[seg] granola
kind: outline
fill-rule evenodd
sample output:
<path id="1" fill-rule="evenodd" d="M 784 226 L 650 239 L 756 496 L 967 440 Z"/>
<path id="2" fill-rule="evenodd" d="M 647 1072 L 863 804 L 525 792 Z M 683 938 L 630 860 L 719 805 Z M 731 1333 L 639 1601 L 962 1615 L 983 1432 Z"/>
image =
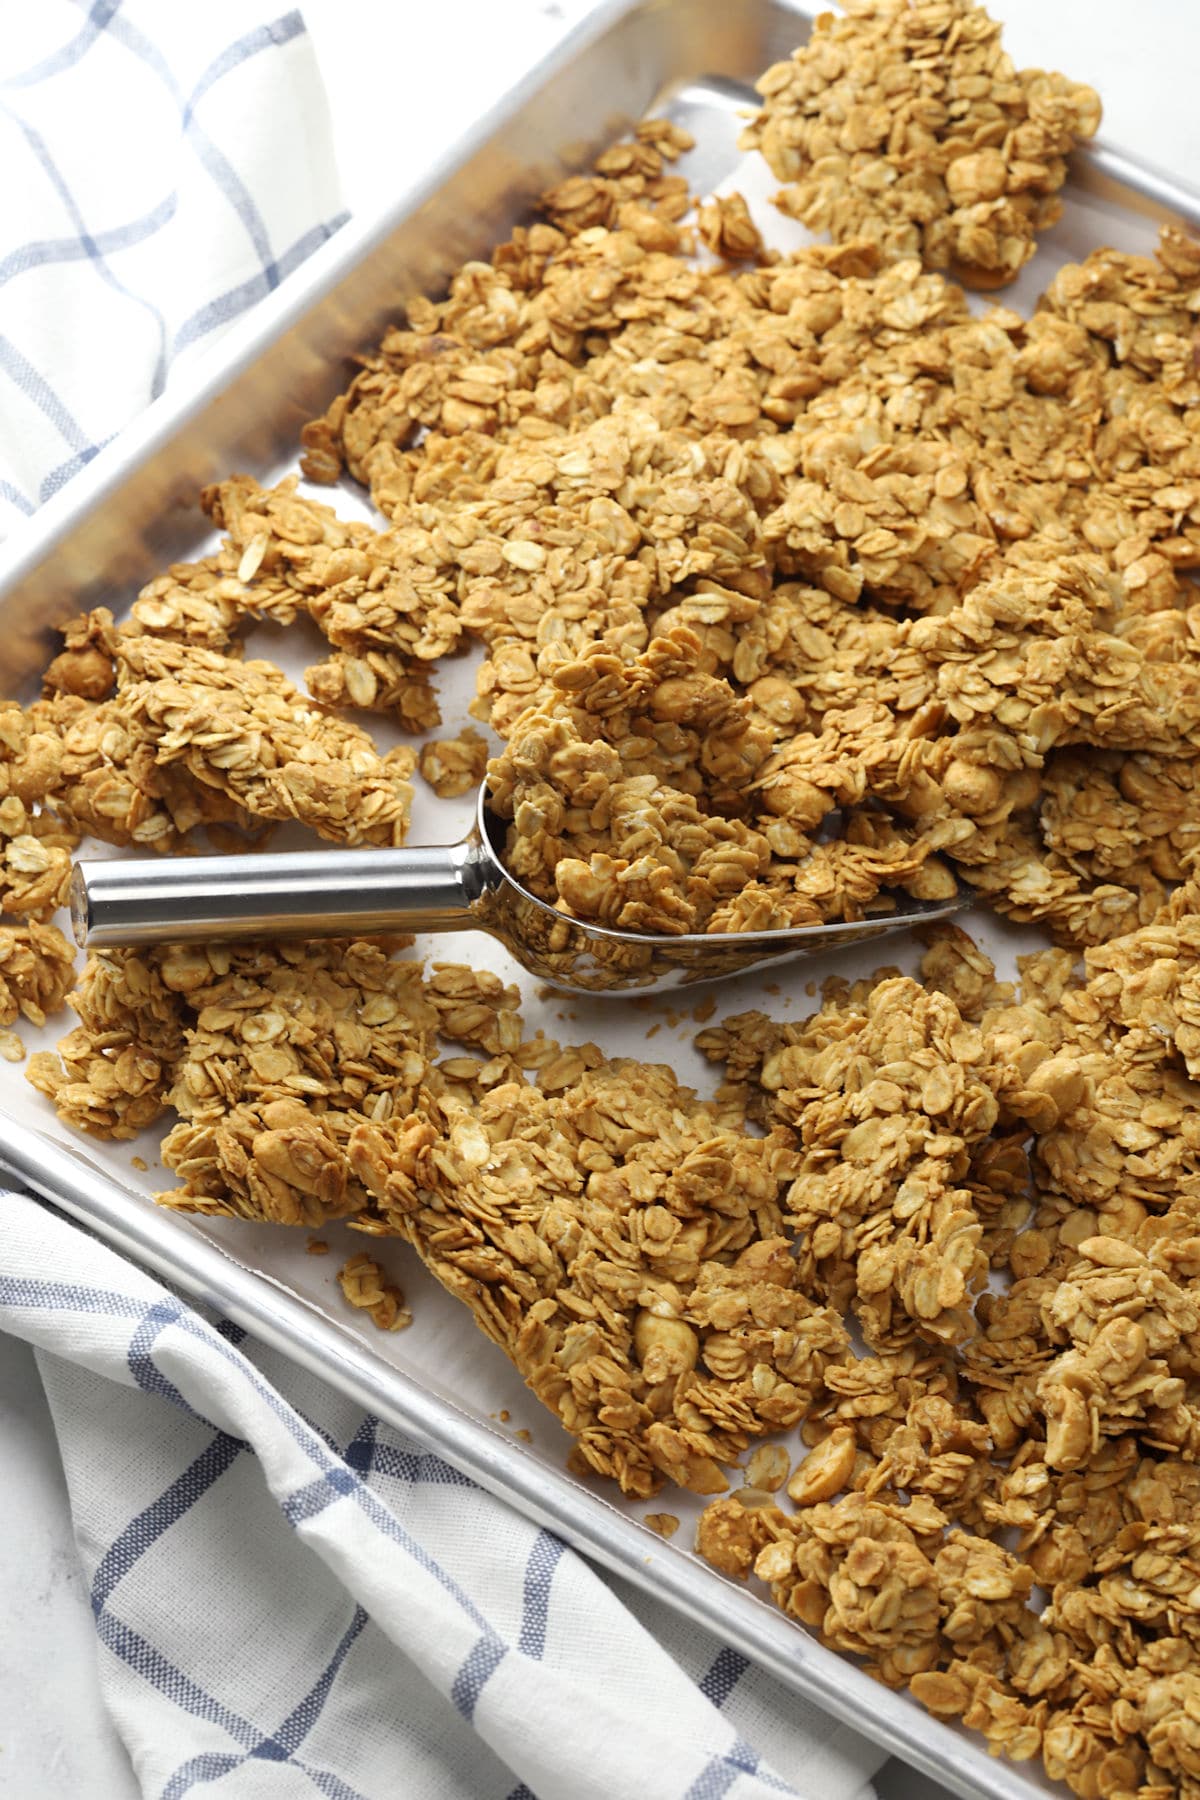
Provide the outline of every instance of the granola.
<path id="1" fill-rule="evenodd" d="M 648 1498 L 667 1477 L 701 1494 L 726 1488 L 725 1469 L 754 1438 L 804 1417 L 830 1365 L 846 1359 L 849 1339 L 834 1312 L 802 1296 L 782 1228 L 779 1194 L 789 1161 L 778 1142 L 717 1129 L 717 1120 L 663 1067 L 618 1061 L 579 1074 L 552 1093 L 520 1080 L 491 1088 L 474 1108 L 430 1105 L 422 1116 L 357 1127 L 348 1146 L 353 1176 L 370 1191 L 383 1226 L 411 1241 L 442 1283 L 470 1307 L 480 1327 L 506 1350 L 533 1390 L 573 1433 L 577 1466 L 616 1478 L 626 1493 Z"/>
<path id="2" fill-rule="evenodd" d="M 744 1490 L 709 1506 L 699 1523 L 698 1550 L 729 1575 L 766 1581 L 779 1605 L 892 1685 L 907 1685 L 933 1711 L 984 1733 L 996 1754 L 1035 1758 L 1080 1794 L 1190 1791 L 1186 1708 L 1200 1635 L 1194 1599 L 1194 1524 L 1200 1497 L 1200 1187 L 1190 1122 L 1196 888 L 1185 884 L 1148 925 L 1087 952 L 1042 951 L 1021 959 L 1019 991 L 997 981 L 989 961 L 955 928 L 937 928 L 922 968 L 929 990 L 895 979 L 836 986 L 813 1019 L 777 1027 L 751 1014 L 701 1035 L 776 1133 L 790 1121 L 800 1162 L 787 1198 L 806 1292 L 856 1309 L 871 1356 L 830 1370 L 803 1431 L 811 1448 L 786 1485 L 794 1513 Z M 1010 1228 L 993 1235 L 992 1260 L 1008 1284 L 969 1299 L 985 1222 L 1008 1211 Z M 958 1210 L 959 1259 L 933 1247 L 944 1194 Z M 931 1306 L 951 1276 L 969 1310 L 944 1316 Z M 931 1249 L 924 1313 L 907 1269 Z M 1041 1614 L 1030 1601 L 1035 1582 L 1050 1594 Z"/>
<path id="3" fill-rule="evenodd" d="M 918 253 L 929 267 L 951 267 L 959 277 L 988 288 L 1010 281 L 1035 250 L 1036 234 L 1060 217 L 1056 195 L 1066 178 L 1066 157 L 1077 142 L 1093 136 L 1100 121 L 1100 104 L 1094 90 L 1040 70 L 1017 71 L 1000 46 L 1000 26 L 971 0 L 843 0 L 845 16 L 818 15 L 810 41 L 760 79 L 764 107 L 742 138 L 743 147 L 761 150 L 775 176 L 788 184 L 778 199 L 782 209 L 817 230 L 829 230 L 835 241 L 868 236 L 894 258 Z"/>
<path id="4" fill-rule="evenodd" d="M 468 725 L 454 737 L 426 742 L 418 754 L 417 771 L 440 798 L 455 798 L 477 790 L 487 770 L 489 755 L 487 739 Z"/>
<path id="5" fill-rule="evenodd" d="M 812 785 L 786 781 L 779 759 L 769 756 L 774 733 L 726 681 L 702 673 L 703 643 L 687 626 L 675 625 L 630 663 L 597 645 L 554 673 L 550 700 L 518 716 L 503 754 L 489 763 L 489 787 L 495 813 L 510 821 L 506 863 L 524 884 L 571 915 L 631 930 L 663 934 L 772 928 L 861 915 L 885 882 L 910 883 L 920 873 L 926 851 L 873 819 L 849 820 L 842 840 L 820 844 L 811 836 L 830 807 L 815 799 Z"/>
<path id="6" fill-rule="evenodd" d="M 406 1329 L 412 1322 L 412 1314 L 405 1304 L 402 1292 L 388 1277 L 379 1263 L 363 1252 L 350 1258 L 337 1273 L 337 1279 L 343 1294 L 350 1305 L 368 1312 L 377 1328 L 387 1331 Z"/>
<path id="7" fill-rule="evenodd" d="M 383 944 L 331 940 L 318 944 L 170 952 L 160 971 L 188 1021 L 185 1049 L 172 1068 L 163 1096 L 180 1118 L 162 1144 L 163 1163 L 181 1178 L 182 1188 L 159 1198 L 169 1206 L 318 1227 L 330 1219 L 358 1214 L 369 1198 L 349 1168 L 344 1150 L 357 1123 L 410 1114 L 428 1074 L 436 1015 L 425 999 L 418 964 L 392 958 Z"/>
<path id="8" fill-rule="evenodd" d="M 394 326 L 303 443 L 310 480 L 359 479 L 383 515 L 379 527 L 342 519 L 298 485 L 231 476 L 201 497 L 222 543 L 143 587 L 126 625 L 101 608 L 69 621 L 39 700 L 0 712 L 0 1054 L 19 1058 L 18 1017 L 38 1024 L 69 992 L 70 949 L 51 925 L 80 835 L 178 854 L 205 832 L 226 847 L 293 820 L 340 844 L 394 845 L 406 832 L 414 766 L 437 795 L 465 796 L 487 775 L 513 873 L 563 914 L 664 936 L 849 919 L 968 881 L 988 906 L 1041 936 L 1012 981 L 956 926 L 929 932 L 919 973 L 829 980 L 810 1018 L 695 1014 L 718 1082 L 706 1100 L 665 1067 L 527 1033 L 517 988 L 480 969 L 403 958 L 400 940 L 101 952 L 68 997 L 80 1023 L 26 1073 L 74 1127 L 119 1140 L 166 1120 L 167 1207 L 407 1241 L 574 1438 L 573 1464 L 645 1500 L 669 1480 L 706 1496 L 699 1551 L 881 1677 L 1089 1796 L 1200 1794 L 1200 892 L 1195 796 L 1200 753 L 1200 458 L 1196 450 L 1199 245 L 1168 227 L 1153 257 L 1101 250 L 1059 272 L 1032 319 L 1002 307 L 976 317 L 940 267 L 981 286 L 1015 275 L 1055 210 L 1067 152 L 1099 118 L 1091 91 L 1008 64 L 992 20 L 965 0 L 858 0 L 767 78 L 750 139 L 789 187 L 783 204 L 839 241 L 777 256 L 736 194 L 691 205 L 678 130 L 653 120 L 544 196 L 539 216 Z M 472 712 L 501 739 L 496 755 L 475 729 L 384 753 L 366 727 L 381 718 L 416 736 L 440 727 L 436 666 L 473 642 L 483 651 Z M 379 1261 L 364 1252 L 340 1270 L 341 1291 L 386 1330 L 408 1325 L 408 1306 Z M 325 638 L 304 693 L 243 644 L 256 622 Z"/>
<path id="9" fill-rule="evenodd" d="M 322 712 L 298 693 L 274 664 L 230 658 L 219 652 L 152 638 L 126 638 L 120 643 L 117 704 L 129 733 L 151 754 L 156 770 L 186 770 L 191 786 L 212 790 L 228 805 L 231 815 L 275 821 L 297 819 L 328 839 L 352 845 L 402 843 L 407 827 L 415 753 L 403 747 L 381 756 L 370 738 L 350 722 Z"/>
<path id="10" fill-rule="evenodd" d="M 764 241 L 751 216 L 745 200 L 739 193 L 715 195 L 697 209 L 697 229 L 702 242 L 714 253 L 728 261 L 767 261 Z"/>
<path id="11" fill-rule="evenodd" d="M 38 1026 L 44 1025 L 47 1015 L 59 1010 L 75 981 L 74 950 L 55 926 L 32 922 L 21 926 L 0 926 L 0 1026 L 10 1026 L 21 1016 Z"/>
<path id="12" fill-rule="evenodd" d="M 59 1042 L 56 1053 L 37 1052 L 28 1059 L 27 1080 L 52 1101 L 60 1117 L 76 1128 L 106 1138 L 131 1139 L 160 1118 L 165 1110 L 167 1090 L 184 1049 L 185 1014 L 179 993 L 170 983 L 177 955 L 169 950 L 144 954 L 115 949 L 89 957 L 79 984 L 67 999 L 81 1022 Z"/>
<path id="13" fill-rule="evenodd" d="M 1188 356 L 1200 251 L 1168 229 L 1155 259 L 1101 252 L 1060 274 L 1034 320 L 1003 311 L 972 319 L 959 291 L 909 257 L 887 265 L 869 242 L 802 251 L 749 270 L 692 266 L 623 225 L 613 182 L 640 181 L 638 152 L 614 174 L 574 179 L 549 204 L 555 219 L 465 270 L 441 306 L 420 303 L 311 437 L 348 464 L 453 587 L 464 632 L 487 643 L 477 710 L 510 740 L 548 718 L 576 708 L 558 677 L 606 651 L 629 675 L 655 642 L 685 627 L 700 641 L 693 673 L 724 682 L 770 742 L 752 819 L 743 794 L 732 826 L 766 834 L 778 880 L 752 880 L 711 929 L 753 929 L 856 913 L 882 890 L 948 896 L 956 867 L 997 908 L 1073 944 L 1098 943 L 1149 921 L 1190 850 L 1186 810 L 1197 749 L 1196 641 L 1178 572 L 1197 564 L 1197 471 L 1186 418 L 1198 395 Z M 584 917 L 626 916 L 658 931 L 704 928 L 711 894 L 691 905 L 676 852 L 624 859 L 621 816 L 579 855 L 557 853 L 570 893 L 549 879 L 538 892 Z M 992 55 L 993 27 L 977 9 L 943 8 L 937 18 L 966 58 Z M 707 820 L 729 809 L 719 781 L 703 780 L 696 801 Z M 665 750 L 635 766 L 670 790 L 672 757 Z M 1106 775 L 1120 788 L 1120 823 L 1101 821 Z M 554 845 L 517 837 L 532 870 Z M 698 530 L 694 506 L 724 529 Z"/>

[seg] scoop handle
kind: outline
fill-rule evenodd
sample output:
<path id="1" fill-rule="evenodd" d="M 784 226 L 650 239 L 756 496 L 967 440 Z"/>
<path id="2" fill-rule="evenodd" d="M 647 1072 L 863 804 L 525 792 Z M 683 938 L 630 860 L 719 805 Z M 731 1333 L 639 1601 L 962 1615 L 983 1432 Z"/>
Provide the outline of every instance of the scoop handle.
<path id="1" fill-rule="evenodd" d="M 77 942 L 90 948 L 168 943 L 374 935 L 394 932 L 459 930 L 481 925 L 471 908 L 489 884 L 489 864 L 475 833 L 452 846 L 194 857 L 82 861 L 74 868 L 70 913 Z"/>

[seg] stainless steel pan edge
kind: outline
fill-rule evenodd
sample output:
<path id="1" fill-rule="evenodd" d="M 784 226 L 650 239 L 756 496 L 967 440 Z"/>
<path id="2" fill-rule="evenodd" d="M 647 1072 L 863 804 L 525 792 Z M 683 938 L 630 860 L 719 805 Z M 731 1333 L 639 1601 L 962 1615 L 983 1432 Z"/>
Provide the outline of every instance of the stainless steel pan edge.
<path id="1" fill-rule="evenodd" d="M 101 1235 L 110 1245 L 243 1326 L 254 1337 L 310 1370 L 595 1561 L 659 1599 L 766 1669 L 792 1689 L 968 1800 L 1029 1800 L 1032 1785 L 1015 1768 L 994 1762 L 976 1741 L 922 1715 L 912 1701 L 879 1686 L 856 1667 L 818 1644 L 765 1602 L 618 1512 L 602 1495 L 533 1461 L 499 1433 L 428 1393 L 295 1296 L 243 1268 L 213 1245 L 186 1234 L 177 1219 L 122 1190 L 78 1151 L 55 1143 L 36 1130 L 4 1116 L 0 1121 L 0 1171 Z"/>

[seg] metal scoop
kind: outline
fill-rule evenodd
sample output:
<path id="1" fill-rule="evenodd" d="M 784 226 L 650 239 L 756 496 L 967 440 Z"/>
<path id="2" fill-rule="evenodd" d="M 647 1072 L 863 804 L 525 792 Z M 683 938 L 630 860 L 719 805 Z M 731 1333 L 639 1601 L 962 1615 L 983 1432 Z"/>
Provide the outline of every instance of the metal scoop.
<path id="1" fill-rule="evenodd" d="M 80 862 L 73 876 L 70 911 L 77 941 L 86 947 L 477 930 L 489 931 L 532 975 L 566 990 L 597 992 L 658 992 L 754 971 L 793 958 L 824 954 L 948 916 L 970 903 L 965 889 L 944 903 L 916 903 L 860 921 L 761 932 L 653 936 L 595 925 L 566 916 L 528 892 L 508 873 L 500 856 L 505 826 L 488 811 L 486 786 L 480 790 L 475 827 L 462 842 L 450 846 Z"/>

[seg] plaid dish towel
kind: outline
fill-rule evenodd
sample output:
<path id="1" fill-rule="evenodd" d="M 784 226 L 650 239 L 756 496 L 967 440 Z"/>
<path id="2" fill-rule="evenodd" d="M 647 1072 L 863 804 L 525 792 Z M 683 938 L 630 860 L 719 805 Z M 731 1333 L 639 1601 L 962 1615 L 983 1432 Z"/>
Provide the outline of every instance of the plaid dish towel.
<path id="1" fill-rule="evenodd" d="M 276 285 L 344 222 L 326 101 L 311 44 L 299 12 L 256 0 L 204 0 L 197 6 L 161 0 L 40 0 L 5 8 L 0 65 L 0 159 L 5 181 L 0 206 L 0 536 L 53 495 L 170 382 L 178 369 Z"/>
<path id="2" fill-rule="evenodd" d="M 173 1800 L 197 1790 L 238 1800 L 283 1800 L 318 1793 L 340 1800 L 702 1800 L 868 1800 L 881 1753 L 667 1610 L 596 1572 L 561 1542 L 227 1322 L 203 1316 L 153 1279 L 30 1198 L 0 1194 L 0 1326 L 32 1342 L 56 1423 L 100 1648 L 102 1688 L 146 1795 Z"/>
<path id="3" fill-rule="evenodd" d="M 239 1800 L 322 1794 L 338 1800 L 763 1800 L 770 1794 L 866 1800 L 880 1753 L 657 1605 L 596 1573 L 561 1543 L 224 1320 L 210 1318 L 28 1196 L 0 1193 L 0 1326 L 35 1345 L 69 1487 L 74 1528 L 95 1622 L 102 1690 L 146 1796 L 174 1800 L 198 1790 Z M 144 0 L 40 0 L 7 16 L 0 98 L 6 176 L 0 226 L 0 526 L 9 529 L 62 486 L 203 347 L 335 231 L 342 218 L 324 98 L 300 14 L 217 0 L 194 7 Z"/>

